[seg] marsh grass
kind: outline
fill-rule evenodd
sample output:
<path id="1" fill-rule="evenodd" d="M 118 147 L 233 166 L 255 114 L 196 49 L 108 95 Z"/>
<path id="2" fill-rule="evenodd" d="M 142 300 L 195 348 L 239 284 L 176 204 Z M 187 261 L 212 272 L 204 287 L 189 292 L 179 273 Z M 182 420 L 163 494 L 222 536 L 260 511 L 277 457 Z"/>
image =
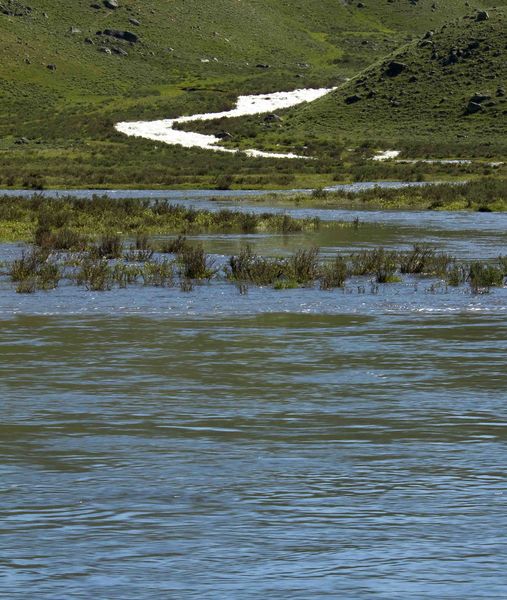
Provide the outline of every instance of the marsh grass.
<path id="1" fill-rule="evenodd" d="M 421 274 L 442 276 L 446 273 L 453 258 L 444 253 L 437 253 L 434 247 L 427 244 L 415 244 L 410 252 L 400 254 L 400 272 L 403 274 Z"/>
<path id="2" fill-rule="evenodd" d="M 16 289 L 20 293 L 31 293 L 37 290 L 49 290 L 57 287 L 62 276 L 60 268 L 48 251 L 37 247 L 33 247 L 28 251 L 23 252 L 21 258 L 12 262 L 9 273 L 11 281 L 18 284 Z"/>
<path id="3" fill-rule="evenodd" d="M 332 263 L 323 265 L 320 270 L 320 288 L 323 290 L 331 290 L 335 288 L 342 288 L 345 284 L 348 274 L 348 268 L 346 260 L 342 256 L 337 256 Z"/>
<path id="4" fill-rule="evenodd" d="M 181 274 L 184 279 L 193 280 L 211 279 L 216 271 L 214 268 L 214 261 L 210 256 L 206 254 L 202 245 L 192 246 L 185 246 L 178 255 L 178 260 L 181 266 Z"/>
<path id="5" fill-rule="evenodd" d="M 23 251 L 21 257 L 2 266 L 19 293 L 32 293 L 38 290 L 49 290 L 57 287 L 61 279 L 72 281 L 90 291 L 104 291 L 138 285 L 167 288 L 179 284 L 182 291 L 191 291 L 196 283 L 224 278 L 234 284 L 241 294 L 246 294 L 250 285 L 270 286 L 278 290 L 318 286 L 322 290 L 340 289 L 351 291 L 345 286 L 350 277 L 369 278 L 372 293 L 378 293 L 380 284 L 403 282 L 402 276 L 439 278 L 439 282 L 433 282 L 428 290 L 460 286 L 468 282 L 473 293 L 482 293 L 503 285 L 507 269 L 507 257 L 500 257 L 495 261 L 459 263 L 452 257 L 426 244 L 416 245 L 408 252 L 388 251 L 384 248 L 374 248 L 347 255 L 337 255 L 331 260 L 319 260 L 319 248 L 298 249 L 293 255 L 285 257 L 266 257 L 257 255 L 248 244 L 236 255 L 230 256 L 224 268 L 216 268 L 214 258 L 206 253 L 202 244 L 191 245 L 183 236 L 171 241 L 171 250 L 178 250 L 175 260 L 163 258 L 163 253 L 156 252 L 149 237 L 142 235 L 131 245 L 129 253 L 120 253 L 124 243 L 116 236 L 110 236 L 80 252 L 51 251 L 46 247 L 33 246 Z M 364 282 L 358 281 L 358 294 L 367 289 Z M 140 253 L 145 253 L 145 261 L 138 260 Z"/>
<path id="6" fill-rule="evenodd" d="M 150 262 L 145 264 L 141 272 L 142 279 L 145 286 L 164 287 L 171 287 L 174 283 L 174 262 L 165 259 L 159 262 Z"/>
<path id="7" fill-rule="evenodd" d="M 238 256 L 230 256 L 227 272 L 229 279 L 237 282 L 250 283 L 261 286 L 273 285 L 276 281 L 284 276 L 288 279 L 289 273 L 287 262 L 282 259 L 261 257 L 254 253 L 250 245 L 243 246 Z"/>
<path id="8" fill-rule="evenodd" d="M 318 261 L 319 249 L 314 247 L 309 249 L 300 249 L 291 257 L 287 260 L 288 280 L 293 281 L 297 284 L 302 285 L 306 285 L 313 284 L 316 279 L 318 279 L 320 270 Z"/>
<path id="9" fill-rule="evenodd" d="M 82 263 L 76 274 L 76 282 L 78 286 L 83 286 L 90 291 L 104 291 L 112 289 L 113 281 L 113 269 L 105 258 L 87 258 Z"/>
<path id="10" fill-rule="evenodd" d="M 476 261 L 470 265 L 468 278 L 472 292 L 475 293 L 481 293 L 488 292 L 491 287 L 498 287 L 503 285 L 504 281 L 504 276 L 503 269 L 494 265 L 481 263 Z"/>

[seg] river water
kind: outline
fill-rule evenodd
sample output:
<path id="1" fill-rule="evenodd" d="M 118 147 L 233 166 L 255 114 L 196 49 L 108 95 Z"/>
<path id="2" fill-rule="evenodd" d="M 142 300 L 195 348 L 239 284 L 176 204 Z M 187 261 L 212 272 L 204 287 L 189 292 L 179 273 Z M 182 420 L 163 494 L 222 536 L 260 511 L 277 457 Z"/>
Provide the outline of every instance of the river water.
<path id="1" fill-rule="evenodd" d="M 343 291 L 250 289 L 245 296 L 223 280 L 196 287 L 191 294 L 172 289 L 131 288 L 96 294 L 66 284 L 54 291 L 20 296 L 3 277 L 0 281 L 0 394 L 3 418 L 0 424 L 0 596 L 7 598 L 270 598 L 489 599 L 506 597 L 507 463 L 507 288 L 473 296 L 467 288 L 449 289 L 432 280 L 414 280 L 361 291 L 354 280 Z M 506 216 L 496 215 L 391 212 L 362 214 L 359 229 L 327 227 L 314 234 L 241 236 L 198 236 L 219 262 L 238 248 L 245 238 L 264 254 L 282 254 L 317 243 L 324 254 L 376 245 L 404 248 L 414 239 L 426 239 L 469 260 L 507 254 Z M 20 246 L 0 245 L 0 261 L 20 254 Z"/>

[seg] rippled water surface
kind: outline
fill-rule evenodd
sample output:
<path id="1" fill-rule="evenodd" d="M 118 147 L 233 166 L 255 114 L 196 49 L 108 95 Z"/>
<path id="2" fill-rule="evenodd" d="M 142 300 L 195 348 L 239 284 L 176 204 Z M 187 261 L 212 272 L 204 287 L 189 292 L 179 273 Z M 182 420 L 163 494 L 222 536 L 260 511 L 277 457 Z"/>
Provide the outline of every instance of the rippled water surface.
<path id="1" fill-rule="evenodd" d="M 507 289 L 473 296 L 467 288 L 447 289 L 430 280 L 410 280 L 360 294 L 354 281 L 343 291 L 250 289 L 244 297 L 226 281 L 199 286 L 190 294 L 174 289 L 135 288 L 95 294 L 70 286 L 26 296 L 16 295 L 5 278 L 0 283 L 0 596 L 7 598 L 382 598 L 494 599 L 506 597 L 507 463 Z M 313 235 L 248 237 L 265 254 L 286 253 L 301 245 L 320 244 L 324 254 L 371 245 L 406 247 L 412 238 L 429 239 L 466 259 L 492 257 L 505 251 L 505 224 L 487 215 L 457 216 L 468 225 L 461 235 L 453 216 L 440 215 L 435 223 L 418 222 L 413 213 L 397 213 L 355 229 L 330 228 Z M 200 236 L 219 262 L 240 246 L 242 236 Z M 0 261 L 20 253 L 17 245 L 2 245 Z"/>

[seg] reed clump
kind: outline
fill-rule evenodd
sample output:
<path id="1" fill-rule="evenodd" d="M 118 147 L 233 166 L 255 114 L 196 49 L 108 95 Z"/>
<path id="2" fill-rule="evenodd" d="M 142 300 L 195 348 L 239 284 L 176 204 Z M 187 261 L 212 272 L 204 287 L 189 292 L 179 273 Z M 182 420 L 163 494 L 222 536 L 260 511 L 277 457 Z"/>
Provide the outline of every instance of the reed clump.
<path id="1" fill-rule="evenodd" d="M 443 276 L 447 273 L 449 267 L 453 261 L 452 257 L 445 253 L 438 253 L 435 248 L 427 244 L 415 244 L 410 252 L 400 254 L 400 272 L 403 274 L 419 274 Z"/>
<path id="2" fill-rule="evenodd" d="M 184 279 L 193 280 L 197 280 L 210 279 L 215 272 L 213 268 L 214 263 L 213 259 L 206 254 L 202 245 L 199 245 L 192 247 L 185 246 L 178 255 L 178 260 L 181 266 L 181 274 Z"/>
<path id="3" fill-rule="evenodd" d="M 51 255 L 47 250 L 34 247 L 28 251 L 24 251 L 21 258 L 13 261 L 10 267 L 9 273 L 11 281 L 18 284 L 16 290 L 20 293 L 32 293 L 38 290 L 49 290 L 57 287 L 61 278 L 61 271 L 59 266 L 54 260 Z"/>
<path id="4" fill-rule="evenodd" d="M 279 279 L 285 276 L 287 278 L 289 274 L 287 266 L 287 262 L 282 259 L 261 257 L 254 253 L 250 245 L 245 245 L 237 256 L 230 256 L 227 273 L 229 279 L 237 282 L 250 283 L 260 286 L 272 285 Z"/>
<path id="5" fill-rule="evenodd" d="M 348 276 L 348 266 L 346 260 L 341 256 L 337 256 L 334 261 L 321 267 L 320 274 L 320 288 L 323 290 L 330 290 L 336 288 L 341 288 L 344 286 Z"/>
<path id="6" fill-rule="evenodd" d="M 470 265 L 468 278 L 471 289 L 474 293 L 488 292 L 491 287 L 498 287 L 503 285 L 504 281 L 504 276 L 503 269 L 498 266 L 475 261 Z"/>

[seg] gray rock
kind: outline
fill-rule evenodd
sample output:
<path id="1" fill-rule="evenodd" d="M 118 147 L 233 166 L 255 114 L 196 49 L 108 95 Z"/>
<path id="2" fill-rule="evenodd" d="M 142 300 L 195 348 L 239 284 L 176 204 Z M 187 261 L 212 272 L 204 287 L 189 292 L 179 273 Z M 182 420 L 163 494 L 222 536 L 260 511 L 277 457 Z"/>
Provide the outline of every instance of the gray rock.
<path id="1" fill-rule="evenodd" d="M 215 134 L 215 137 L 222 140 L 228 140 L 232 139 L 233 135 L 226 131 L 222 131 Z"/>
<path id="2" fill-rule="evenodd" d="M 470 102 L 471 102 L 479 104 L 487 100 L 491 100 L 491 95 L 487 94 L 477 93 L 470 98 Z"/>
<path id="3" fill-rule="evenodd" d="M 399 75 L 405 70 L 406 70 L 407 66 L 406 64 L 398 61 L 390 61 L 387 66 L 387 68 L 385 72 L 386 75 L 390 77 L 395 77 Z"/>
<path id="4" fill-rule="evenodd" d="M 486 11 L 478 11 L 478 12 L 475 19 L 478 22 L 489 20 L 489 13 Z"/>
<path id="5" fill-rule="evenodd" d="M 112 52 L 118 55 L 124 56 L 128 56 L 128 53 L 123 48 L 113 47 L 112 50 Z"/>
<path id="6" fill-rule="evenodd" d="M 57 66 L 54 64 L 48 64 L 47 66 L 47 70 L 48 69 L 52 71 L 56 71 L 57 70 Z"/>
<path id="7" fill-rule="evenodd" d="M 503 97 L 506 95 L 506 91 L 505 88 L 499 86 L 496 92 L 496 96 L 499 97 Z"/>
<path id="8" fill-rule="evenodd" d="M 73 26 L 71 28 L 70 26 L 69 32 L 72 34 L 80 34 L 81 32 L 82 31 L 78 28 Z"/>
<path id="9" fill-rule="evenodd" d="M 117 0 L 104 0 L 104 6 L 109 9 L 114 10 L 118 8 L 119 8 L 119 4 Z"/>
<path id="10" fill-rule="evenodd" d="M 139 41 L 139 37 L 135 34 L 131 32 L 122 30 L 110 29 L 105 29 L 101 34 L 118 39 L 130 42 L 131 43 L 136 43 Z"/>
<path id="11" fill-rule="evenodd" d="M 94 45 L 94 42 L 92 38 L 87 37 L 84 41 L 85 43 L 90 45 Z"/>
<path id="12" fill-rule="evenodd" d="M 468 115 L 475 114 L 482 111 L 483 109 L 482 105 L 478 103 L 471 101 L 470 100 L 464 114 Z"/>
<path id="13" fill-rule="evenodd" d="M 360 95 L 356 94 L 346 97 L 345 99 L 345 103 L 348 105 L 350 105 L 359 102 L 362 98 Z"/>
<path id="14" fill-rule="evenodd" d="M 104 46 L 99 48 L 99 51 L 106 54 L 111 55 L 112 53 L 111 49 L 108 47 L 107 47 Z"/>
<path id="15" fill-rule="evenodd" d="M 279 115 L 272 113 L 274 114 L 269 114 L 265 116 L 264 121 L 267 122 L 280 122 L 283 120 Z"/>
<path id="16" fill-rule="evenodd" d="M 29 144 L 29 140 L 25 137 L 21 137 L 15 140 L 15 144 L 20 145 Z"/>
<path id="17" fill-rule="evenodd" d="M 129 17 L 129 21 L 132 25 L 139 26 L 140 26 L 140 21 L 136 19 L 131 17 L 130 19 Z"/>
<path id="18" fill-rule="evenodd" d="M 263 69 L 269 69 L 270 67 L 270 65 L 269 64 L 259 63 L 256 66 L 256 68 Z"/>

